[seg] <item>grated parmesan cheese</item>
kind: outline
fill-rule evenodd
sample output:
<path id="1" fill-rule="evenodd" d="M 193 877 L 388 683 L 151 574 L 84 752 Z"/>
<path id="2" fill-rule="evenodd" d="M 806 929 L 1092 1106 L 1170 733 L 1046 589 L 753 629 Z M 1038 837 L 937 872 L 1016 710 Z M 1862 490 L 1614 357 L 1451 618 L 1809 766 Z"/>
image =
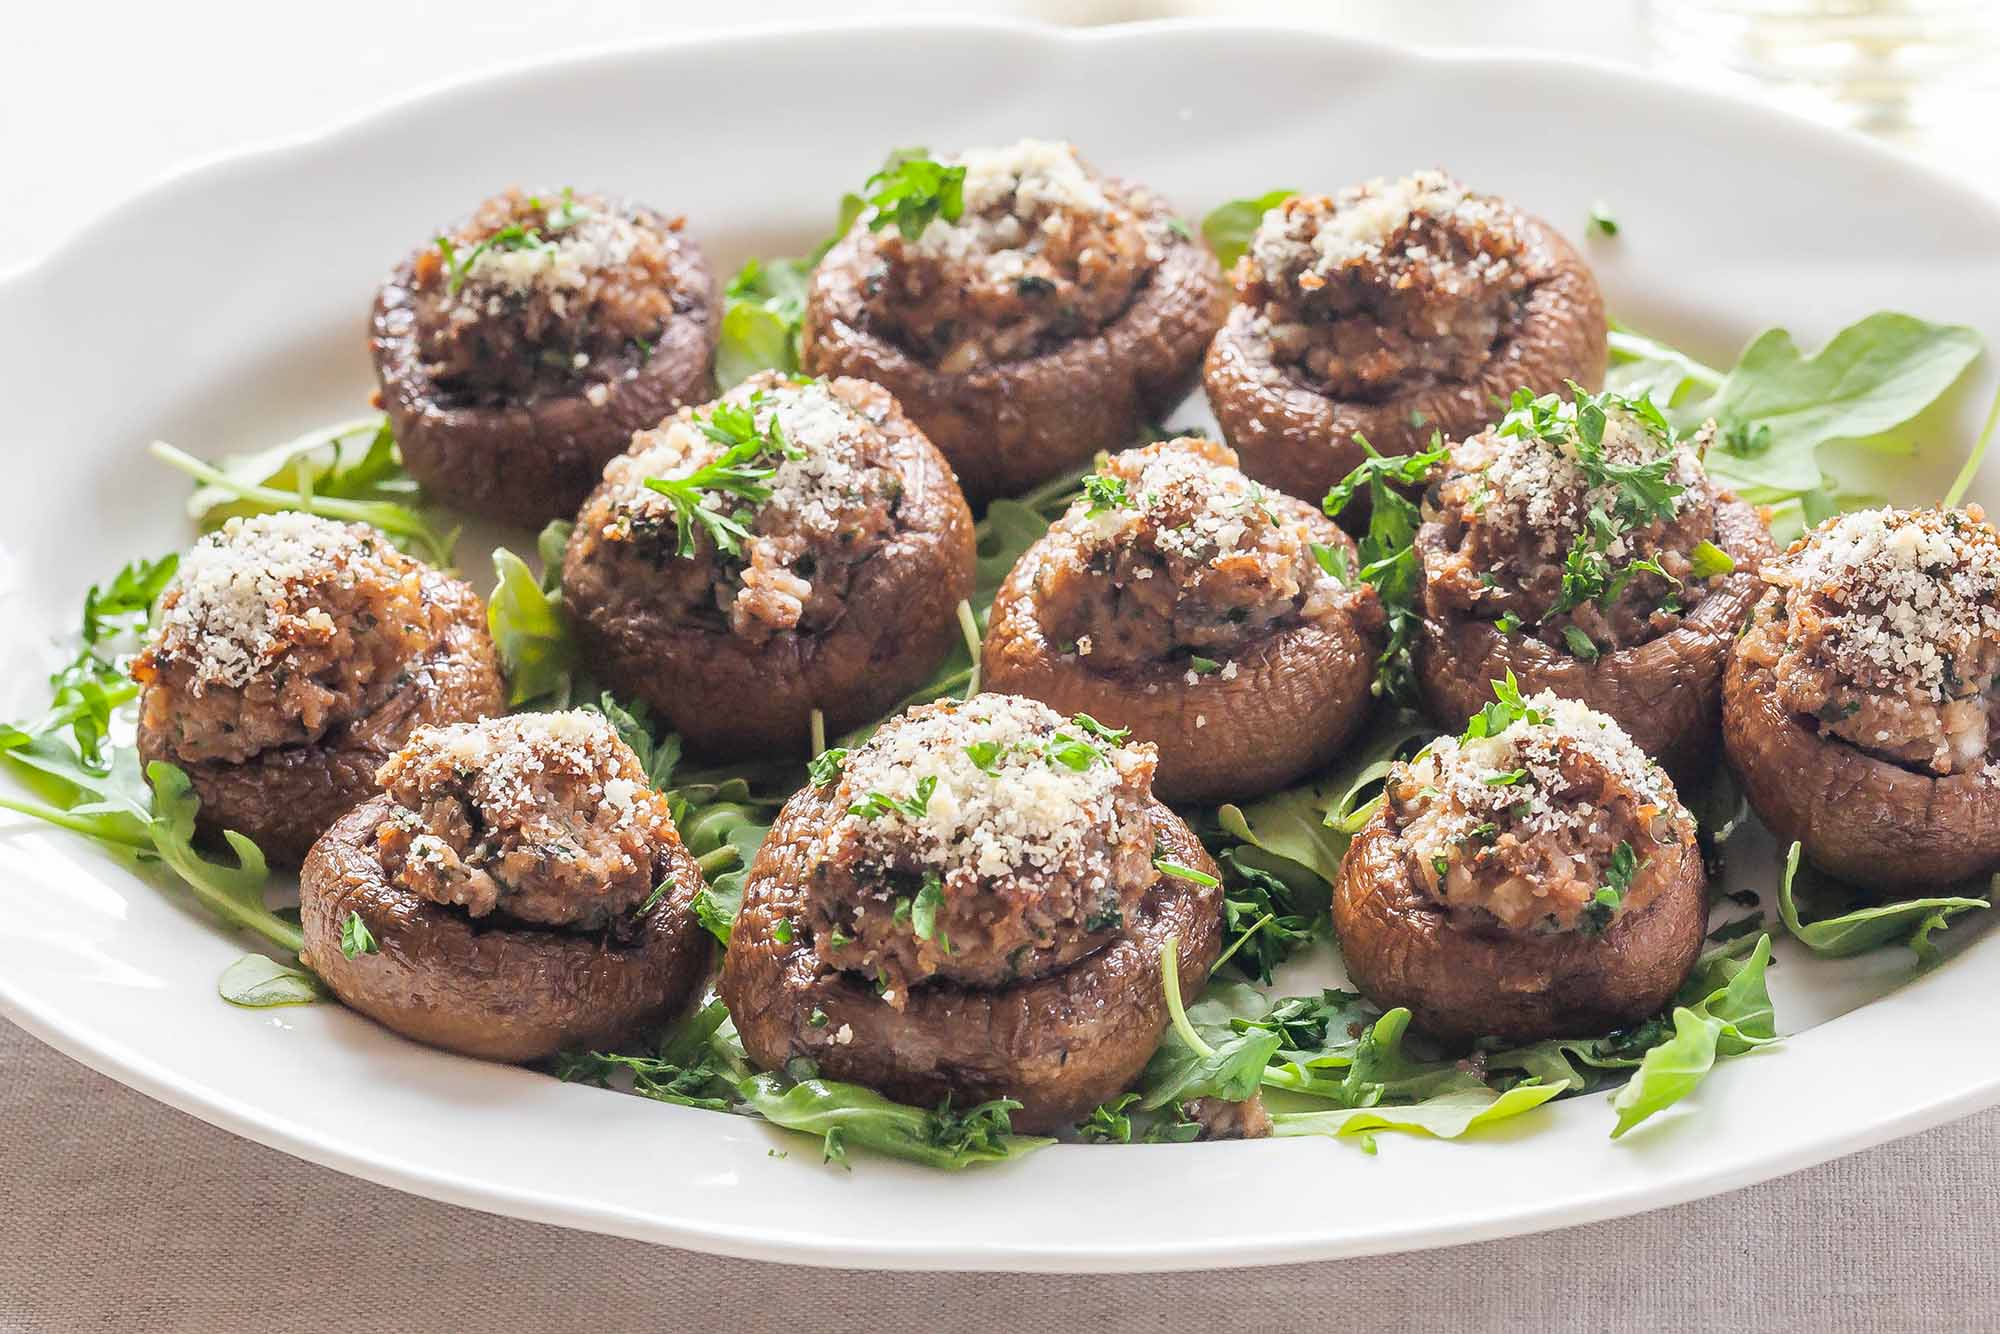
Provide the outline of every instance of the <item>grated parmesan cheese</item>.
<path id="1" fill-rule="evenodd" d="M 316 586 L 348 578 L 347 562 L 377 549 L 381 540 L 370 530 L 294 511 L 234 518 L 196 544 L 184 558 L 163 603 L 159 642 L 160 654 L 193 662 L 192 691 L 198 695 L 206 685 L 240 688 L 288 649 L 298 628 L 332 630 L 329 614 L 312 603 Z"/>
<path id="2" fill-rule="evenodd" d="M 631 821 L 647 788 L 630 775 L 638 770 L 636 758 L 604 715 L 593 710 L 575 709 L 552 713 L 517 714 L 474 722 L 416 729 L 403 751 L 383 765 L 376 780 L 394 791 L 403 772 L 424 773 L 436 756 L 462 779 L 466 796 L 474 807 L 488 811 L 519 810 L 542 804 L 538 791 L 555 774 L 581 780 L 584 792 L 613 814 L 609 824 L 615 827 Z M 585 819 L 595 818 L 596 811 L 584 810 Z"/>
<path id="3" fill-rule="evenodd" d="M 1441 736 L 1408 765 L 1411 781 L 1439 792 L 1428 809 L 1433 836 L 1441 847 L 1458 842 L 1483 822 L 1504 816 L 1511 827 L 1526 833 L 1551 834 L 1589 829 L 1602 819 L 1602 811 L 1591 803 L 1566 801 L 1550 796 L 1566 787 L 1560 768 L 1565 755 L 1581 754 L 1595 761 L 1614 781 L 1646 801 L 1666 808 L 1677 801 L 1664 774 L 1612 718 L 1581 703 L 1544 691 L 1524 701 L 1547 720 L 1538 724 L 1519 719 L 1495 736 L 1463 740 Z M 1489 779 L 1524 769 L 1523 778 L 1511 783 L 1492 783 Z"/>
<path id="4" fill-rule="evenodd" d="M 1469 194 L 1461 184 L 1438 170 L 1424 170 L 1396 180 L 1375 179 L 1332 196 L 1298 196 L 1266 212 L 1247 252 L 1253 264 L 1268 277 L 1289 274 L 1300 288 L 1311 291 L 1324 286 L 1329 275 L 1346 268 L 1377 263 L 1395 252 L 1410 261 L 1427 262 L 1432 251 L 1418 239 L 1427 224 L 1442 224 L 1469 232 L 1497 233 L 1511 237 L 1513 223 L 1507 212 L 1490 200 Z M 1480 254 L 1471 263 L 1476 267 L 1497 260 Z"/>
<path id="5" fill-rule="evenodd" d="M 1878 689 L 1912 687 L 1936 702 L 1964 693 L 1954 666 L 1980 660 L 1979 642 L 2000 640 L 2000 535 L 1978 515 L 1936 509 L 1909 511 L 1888 508 L 1850 513 L 1828 521 L 1762 571 L 1766 581 L 1813 600 L 1812 621 L 1822 632 L 1822 652 L 1835 670 L 1857 684 Z"/>
<path id="6" fill-rule="evenodd" d="M 963 869 L 985 880 L 1024 873 L 1079 870 L 1090 831 L 1109 829 L 1111 844 L 1121 838 L 1120 788 L 1149 781 L 1154 751 L 1146 744 L 1118 744 L 1092 737 L 1041 702 L 1008 695 L 979 695 L 968 701 L 927 706 L 890 722 L 848 758 L 833 800 L 845 813 L 829 827 L 831 837 L 855 839 L 890 854 L 913 855 L 919 862 L 950 871 Z M 1059 734 L 1088 744 L 1097 755 L 1081 769 L 1050 759 L 1046 746 Z M 890 808 L 870 819 L 849 809 L 875 792 L 890 800 Z M 989 746 L 993 754 L 983 769 L 970 748 Z M 922 786 L 930 789 L 927 801 L 917 801 Z"/>

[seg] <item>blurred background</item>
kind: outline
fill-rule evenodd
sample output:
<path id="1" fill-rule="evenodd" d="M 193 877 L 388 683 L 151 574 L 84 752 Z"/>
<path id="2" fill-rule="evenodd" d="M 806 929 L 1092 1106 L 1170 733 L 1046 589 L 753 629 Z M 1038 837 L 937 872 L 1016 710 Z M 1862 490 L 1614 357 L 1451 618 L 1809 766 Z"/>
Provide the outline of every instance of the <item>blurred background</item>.
<path id="1" fill-rule="evenodd" d="M 843 0 L 504 0 L 345 0 L 330 6 L 239 0 L 111 3 L 10 5 L 0 49 L 0 174 L 12 187 L 11 207 L 0 211 L 0 271 L 30 262 L 79 224 L 151 180 L 202 159 L 317 131 L 373 105 L 449 80 L 565 54 L 655 42 L 717 29 L 923 15 L 1013 17 L 1082 25 L 1189 16 L 1304 22 L 1376 40 L 1583 56 L 1635 65 L 1689 83 L 1723 87 L 1881 137 L 2000 194 L 2000 0 Z M 743 107 L 676 107 L 663 89 L 666 114 L 712 119 L 754 113 L 754 88 Z M 1255 79 L 1254 69 L 1217 71 L 1223 78 Z"/>

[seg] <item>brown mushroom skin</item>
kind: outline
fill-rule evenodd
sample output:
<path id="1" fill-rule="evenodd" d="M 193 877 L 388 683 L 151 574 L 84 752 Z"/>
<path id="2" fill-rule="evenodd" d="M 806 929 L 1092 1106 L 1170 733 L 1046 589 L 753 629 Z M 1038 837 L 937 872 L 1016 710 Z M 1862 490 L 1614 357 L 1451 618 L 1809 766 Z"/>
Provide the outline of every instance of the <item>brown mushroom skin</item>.
<path id="1" fill-rule="evenodd" d="M 388 881 L 374 845 L 374 832 L 397 806 L 391 797 L 381 794 L 348 812 L 315 844 L 301 872 L 302 959 L 345 1004 L 407 1038 L 469 1056 L 514 1063 L 546 1058 L 567 1047 L 607 1047 L 679 1015 L 694 1000 L 709 972 L 713 939 L 696 918 L 691 903 L 704 884 L 698 864 L 676 838 L 666 858 L 675 887 L 647 912 L 632 944 L 616 944 L 602 932 L 582 933 L 472 920 L 459 910 L 439 906 Z M 348 915 L 358 915 L 379 948 L 347 958 L 340 944 Z"/>
<path id="2" fill-rule="evenodd" d="M 1722 720 L 1726 755 L 1753 810 L 1781 841 L 1799 841 L 1804 857 L 1825 872 L 1856 885 L 1891 893 L 1940 890 L 2000 870 L 2000 787 L 1980 769 L 1941 776 L 1921 774 L 1867 754 L 1836 737 L 1825 735 L 1780 705 L 1772 670 L 1732 653 L 1723 685 Z M 1763 617 L 1748 633 L 1763 633 Z"/>
<path id="3" fill-rule="evenodd" d="M 266 750 L 240 763 L 220 760 L 186 763 L 173 756 L 168 735 L 142 725 L 136 743 L 142 764 L 161 759 L 185 771 L 200 802 L 196 830 L 204 840 L 218 843 L 224 830 L 234 830 L 255 841 L 271 865 L 298 867 L 316 840 L 345 812 L 379 792 L 375 771 L 420 727 L 475 721 L 507 711 L 507 689 L 487 628 L 485 603 L 467 583 L 440 571 L 426 570 L 421 577 L 426 598 L 446 607 L 451 619 L 444 638 L 432 653 L 411 668 L 408 680 L 368 714 L 338 727 L 314 743 Z"/>
<path id="4" fill-rule="evenodd" d="M 1662 878 L 1653 897 L 1619 914 L 1598 937 L 1573 931 L 1531 935 L 1462 927 L 1412 884 L 1402 847 L 1385 802 L 1349 846 L 1333 889 L 1332 919 L 1350 980 L 1371 1001 L 1382 1008 L 1408 1007 L 1416 1025 L 1440 1039 L 1458 1043 L 1489 1035 L 1511 1042 L 1601 1034 L 1655 1015 L 1678 991 L 1700 955 L 1707 925 L 1706 879 L 1695 841 L 1674 845 L 1671 862 L 1645 872 Z"/>
<path id="5" fill-rule="evenodd" d="M 1224 299 L 1219 267 L 1209 251 L 1177 233 L 1125 311 L 1106 326 L 1045 353 L 949 374 L 931 367 L 865 327 L 863 285 L 869 278 L 857 242 L 869 224 L 860 218 L 823 258 L 811 276 L 802 333 L 802 363 L 809 374 L 857 376 L 886 386 L 950 462 L 967 497 L 975 504 L 1021 492 L 1088 459 L 1096 450 L 1123 448 L 1188 393 L 1196 380 L 1203 352 L 1221 321 Z M 1165 202 L 1155 199 L 1150 218 L 1164 221 L 1173 215 Z"/>
<path id="6" fill-rule="evenodd" d="M 1052 975 L 991 989 L 932 983 L 912 990 L 901 1013 L 882 1001 L 868 982 L 823 968 L 808 933 L 794 925 L 785 943 L 773 933 L 781 922 L 798 923 L 816 830 L 836 815 L 823 794 L 807 788 L 786 803 L 753 865 L 718 985 L 752 1062 L 775 1071 L 797 1056 L 810 1057 L 827 1078 L 864 1084 L 910 1105 L 934 1106 L 947 1097 L 961 1107 L 1004 1096 L 1023 1103 L 1011 1118 L 1016 1131 L 1041 1132 L 1069 1126 L 1129 1085 L 1155 1051 L 1168 1024 L 1160 952 L 1169 937 L 1178 939 L 1178 980 L 1184 996 L 1197 994 L 1221 948 L 1221 888 L 1161 875 L 1119 937 L 1105 948 Z M 1149 813 L 1162 856 L 1214 877 L 1220 873 L 1186 824 L 1157 802 Z"/>
<path id="7" fill-rule="evenodd" d="M 1776 552 L 1765 522 L 1754 508 L 1725 491 L 1717 497 L 1715 542 L 1737 562 L 1734 572 L 1720 577 L 1677 628 L 1652 640 L 1587 661 L 1526 634 L 1503 635 L 1491 622 L 1427 606 L 1414 647 L 1414 666 L 1427 711 L 1436 721 L 1455 727 L 1491 700 L 1491 683 L 1513 673 L 1525 695 L 1545 690 L 1580 701 L 1616 720 L 1640 747 L 1678 779 L 1697 775 L 1715 752 L 1721 714 L 1722 675 L 1729 652 L 1763 586 L 1755 570 Z M 1439 529 L 1427 524 L 1416 536 L 1420 552 L 1443 541 Z"/>
<path id="8" fill-rule="evenodd" d="M 668 616 L 612 563 L 598 558 L 605 544 L 600 532 L 613 516 L 611 488 L 602 486 L 585 502 L 565 553 L 563 594 L 589 663 L 621 697 L 640 699 L 670 722 L 688 745 L 706 754 L 738 756 L 804 755 L 810 740 L 811 712 L 821 709 L 829 736 L 878 718 L 926 680 L 961 637 L 956 606 L 973 592 L 976 551 L 972 515 L 942 456 L 882 388 L 853 381 L 835 381 L 836 392 L 881 413 L 880 430 L 896 444 L 903 485 L 898 531 L 853 580 L 842 619 L 822 634 L 782 633 L 759 646 L 733 634 L 723 625 L 694 624 Z"/>
<path id="9" fill-rule="evenodd" d="M 1230 681 L 1211 674 L 1190 686 L 1185 663 L 1160 662 L 1129 670 L 1101 673 L 1076 653 L 1065 653 L 1044 634 L 1034 595 L 1048 538 L 1029 547 L 1010 573 L 994 600 L 980 660 L 984 689 L 1039 699 L 1064 714 L 1086 713 L 1111 726 L 1132 728 L 1134 740 L 1154 743 L 1160 752 L 1153 789 L 1164 801 L 1199 802 L 1246 798 L 1281 788 L 1331 761 L 1369 715 L 1375 664 L 1383 646 L 1383 636 L 1340 615 L 1288 625 L 1229 652 L 1238 674 Z M 1289 497 L 1274 497 L 1272 503 L 1296 508 L 1314 530 L 1315 541 L 1345 550 L 1350 568 L 1358 566 L 1353 542 L 1319 512 Z"/>
<path id="10" fill-rule="evenodd" d="M 1274 361 L 1268 339 L 1254 331 L 1255 310 L 1236 303 L 1207 352 L 1203 375 L 1206 394 L 1227 441 L 1239 453 L 1245 474 L 1297 497 L 1317 502 L 1366 457 L 1354 437 L 1361 434 L 1383 455 L 1418 453 L 1430 448 L 1434 431 L 1448 440 L 1463 439 L 1490 424 L 1500 403 L 1524 385 L 1538 393 L 1562 391 L 1569 379 L 1594 392 L 1602 385 L 1608 358 L 1608 333 L 1602 295 L 1588 266 L 1570 242 L 1539 218 L 1520 216 L 1529 254 L 1539 255 L 1521 311 L 1473 381 L 1432 380 L 1411 385 L 1380 401 L 1339 400 L 1323 393 Z M 1349 508 L 1355 522 L 1365 522 L 1366 506 Z"/>
<path id="11" fill-rule="evenodd" d="M 685 403 L 702 401 L 712 396 L 714 351 L 720 325 L 715 279 L 701 250 L 684 238 L 675 250 L 677 290 L 699 296 L 690 309 L 669 320 L 647 354 L 634 360 L 633 375 L 605 381 L 603 403 L 592 403 L 584 391 L 496 405 L 452 403 L 423 367 L 413 310 L 415 255 L 401 263 L 380 288 L 371 315 L 371 349 L 379 385 L 378 404 L 389 416 L 406 468 L 431 497 L 463 511 L 507 523 L 537 527 L 552 519 L 570 517 L 599 480 L 605 463 L 625 449 L 635 431 L 651 427 Z M 635 210 L 655 227 L 672 232 L 673 222 L 650 210 Z"/>

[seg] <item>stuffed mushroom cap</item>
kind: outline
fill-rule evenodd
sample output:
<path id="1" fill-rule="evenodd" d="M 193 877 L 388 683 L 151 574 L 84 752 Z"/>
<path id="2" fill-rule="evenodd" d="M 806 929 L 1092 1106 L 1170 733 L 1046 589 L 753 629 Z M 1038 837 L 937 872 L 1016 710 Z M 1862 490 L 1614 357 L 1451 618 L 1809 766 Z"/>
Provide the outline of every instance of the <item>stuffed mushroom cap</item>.
<path id="1" fill-rule="evenodd" d="M 681 222 L 642 206 L 596 194 L 508 189 L 407 259 L 380 290 L 373 318 L 373 348 L 382 396 L 408 467 L 430 494 L 466 511 L 528 524 L 573 514 L 609 459 L 624 448 L 632 432 L 709 393 L 716 326 L 712 276 L 700 251 L 680 234 Z"/>
<path id="2" fill-rule="evenodd" d="M 1702 461 L 1716 431 L 1712 422 L 1684 438 L 1649 400 L 1581 392 L 1573 401 L 1522 389 L 1498 424 L 1451 446 L 1427 498 L 1417 540 L 1423 621 L 1416 648 L 1417 672 L 1432 716 L 1448 724 L 1481 707 L 1490 682 L 1512 670 L 1529 692 L 1546 688 L 1584 701 L 1617 719 L 1639 745 L 1679 773 L 1691 772 L 1714 749 L 1723 661 L 1758 587 L 1754 571 L 1773 549 L 1761 516 L 1709 479 Z"/>
<path id="3" fill-rule="evenodd" d="M 1123 444 L 1185 392 L 1218 318 L 1219 273 L 1212 258 L 1184 234 L 1167 204 L 1151 192 L 1098 174 L 1066 143 L 1028 139 L 1003 147 L 972 150 L 950 159 L 893 161 L 871 184 L 871 203 L 817 266 L 808 293 L 802 357 L 810 370 L 872 379 L 889 387 L 942 450 L 973 500 L 1020 492 L 1105 448 Z"/>
<path id="4" fill-rule="evenodd" d="M 707 969 L 709 939 L 690 909 L 702 877 L 674 827 L 665 796 L 649 788 L 642 765 L 601 714 L 579 710 L 422 729 L 381 768 L 382 794 L 345 816 L 314 849 L 302 877 L 303 957 L 351 1007 L 408 1036 L 488 1059 L 532 1060 L 569 1045 L 614 1043 L 684 1007 Z"/>
<path id="5" fill-rule="evenodd" d="M 1281 786 L 1331 759 L 1364 715 L 1384 618 L 1374 589 L 1358 579 L 1354 544 L 1316 509 L 1246 478 L 1227 447 L 1187 436 L 1114 455 L 1085 482 L 1086 494 L 1022 557 L 997 596 L 980 665 L 989 688 L 1034 696 L 1066 712 L 1084 712 L 1132 731 L 1161 751 L 1155 789 L 1170 801 L 1239 797 Z"/>
<path id="6" fill-rule="evenodd" d="M 419 724 L 481 717 L 504 709 L 504 692 L 480 601 L 467 585 L 398 552 L 378 530 L 293 511 L 231 519 L 188 551 L 162 597 L 156 632 L 130 669 L 142 686 L 137 744 L 143 761 L 166 761 L 186 769 L 202 804 L 199 823 L 211 837 L 227 827 L 249 836 L 278 864 L 295 864 L 334 817 L 375 791 L 374 768 Z"/>
<path id="7" fill-rule="evenodd" d="M 1808 858 L 1827 871 L 1857 883 L 1880 888 L 1937 887 L 1989 872 L 2000 860 L 2000 586 L 2000 536 L 1977 505 L 1965 509 L 1871 510 L 1830 518 L 1763 567 L 1764 593 L 1737 648 L 1727 683 L 1724 737 L 1754 809 L 1780 837 L 1799 840 Z"/>
<path id="8" fill-rule="evenodd" d="M 754 376 L 708 407 L 683 411 L 632 440 L 580 512 L 564 561 L 563 591 L 593 665 L 622 696 L 643 700 L 695 747 L 711 753 L 803 753 L 814 708 L 835 734 L 878 716 L 928 677 L 960 636 L 955 608 L 973 590 L 974 542 L 971 515 L 942 458 L 881 387 L 847 379 L 801 381 L 769 372 Z"/>
<path id="9" fill-rule="evenodd" d="M 769 1069 L 806 1054 L 829 1076 L 856 1080 L 913 1099 L 1017 1097 L 1024 1102 L 1020 1125 L 1041 1128 L 1082 1114 L 1128 1082 L 1151 1054 L 1166 1023 L 1159 954 L 1169 935 L 1180 941 L 1182 978 L 1200 978 L 1219 947 L 1219 906 L 1214 867 L 1188 829 L 1150 794 L 1152 751 L 1084 718 L 1067 718 L 1032 700 L 1002 694 L 924 706 L 884 725 L 864 746 L 842 757 L 838 773 L 787 803 L 751 870 L 720 987 L 754 1060 Z"/>
<path id="10" fill-rule="evenodd" d="M 1438 431 L 1449 439 L 1468 435 L 1487 422 L 1491 399 L 1524 384 L 1541 393 L 1573 380 L 1593 387 L 1602 381 L 1607 355 L 1603 305 L 1595 281 L 1570 244 L 1543 223 L 1495 197 L 1476 193 L 1440 171 L 1420 171 L 1395 180 L 1376 179 L 1333 195 L 1297 195 L 1267 211 L 1233 275 L 1240 299 L 1208 353 L 1205 377 L 1210 402 L 1249 474 L 1295 495 L 1316 500 L 1363 459 L 1357 432 L 1384 454 L 1415 453 Z"/>
<path id="11" fill-rule="evenodd" d="M 1599 1033 L 1652 1015 L 1675 994 L 1700 953 L 1706 918 L 1705 882 L 1693 823 L 1666 774 L 1605 715 L 1549 693 L 1526 698 L 1504 683 L 1495 703 L 1475 717 L 1462 737 L 1443 737 L 1391 771 L 1382 805 L 1347 852 L 1336 886 L 1332 913 L 1344 958 L 1357 987 L 1379 1006 L 1407 1006 L 1420 1026 L 1451 1041 L 1490 1035 L 1514 1042 Z"/>

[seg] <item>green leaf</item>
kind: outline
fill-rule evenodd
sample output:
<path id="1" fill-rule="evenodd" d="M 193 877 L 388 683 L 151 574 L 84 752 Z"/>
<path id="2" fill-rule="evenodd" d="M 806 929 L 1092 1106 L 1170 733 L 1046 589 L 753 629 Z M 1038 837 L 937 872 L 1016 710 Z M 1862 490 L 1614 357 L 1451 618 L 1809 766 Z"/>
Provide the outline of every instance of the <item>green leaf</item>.
<path id="1" fill-rule="evenodd" d="M 1722 952 L 1704 959 L 1684 986 L 1672 1011 L 1673 1035 L 1647 1050 L 1635 1075 L 1611 1100 L 1618 1119 L 1611 1133 L 1617 1139 L 1654 1114 L 1679 1101 L 1699 1085 L 1718 1057 L 1739 1055 L 1777 1040 L 1773 1010 L 1765 980 L 1771 950 L 1769 936 L 1762 936 L 1748 960 L 1736 960 Z"/>
<path id="2" fill-rule="evenodd" d="M 1648 1050 L 1635 1075 L 1613 1097 L 1612 1106 L 1618 1118 L 1611 1137 L 1618 1138 L 1654 1114 L 1689 1094 L 1713 1066 L 1722 1025 L 1682 1006 L 1673 1011 L 1674 1037 Z"/>
<path id="3" fill-rule="evenodd" d="M 871 1090 L 857 1085 L 814 1078 L 791 1083 L 776 1075 L 761 1074 L 741 1082 L 737 1091 L 753 1111 L 780 1127 L 821 1136 L 826 1160 L 845 1164 L 847 1146 L 858 1145 L 892 1157 L 946 1170 L 1016 1159 L 1054 1143 L 1054 1139 L 1012 1134 L 1008 1114 L 1021 1105 L 1011 1100 L 990 1101 L 960 1113 L 949 1109 L 925 1110 L 894 1102 Z"/>
<path id="4" fill-rule="evenodd" d="M 1474 1129 L 1523 1114 L 1562 1094 L 1565 1086 L 1524 1081 L 1501 1093 L 1485 1088 L 1462 1088 L 1443 1093 L 1413 1104 L 1320 1111 L 1282 1113 L 1272 1116 L 1275 1137 L 1321 1136 L 1358 1138 L 1367 1151 L 1373 1151 L 1372 1134 L 1385 1130 L 1402 1131 L 1453 1140 Z"/>
<path id="5" fill-rule="evenodd" d="M 255 843 L 233 830 L 224 831 L 224 840 L 238 859 L 234 867 L 203 858 L 193 847 L 195 817 L 200 803 L 184 770 L 160 760 L 147 764 L 145 773 L 153 792 L 152 816 L 146 829 L 160 858 L 186 882 L 196 899 L 229 924 L 254 932 L 296 956 L 304 943 L 299 927 L 271 911 L 264 903 L 263 890 L 269 876 L 265 859 Z"/>
<path id="6" fill-rule="evenodd" d="M 239 958 L 224 971 L 218 983 L 218 993 L 226 1002 L 246 1008 L 261 1008 L 314 1003 L 329 996 L 325 987 L 312 972 L 286 965 L 261 954 L 252 953 Z"/>
<path id="7" fill-rule="evenodd" d="M 1727 427 L 1769 428 L 1768 446 L 1748 455 L 1717 448 L 1707 458 L 1708 472 L 1726 485 L 1795 493 L 1817 490 L 1823 482 L 1816 451 L 1828 441 L 1877 437 L 1911 420 L 1942 395 L 1981 352 L 1983 340 L 1973 328 L 1931 323 L 1903 313 L 1877 312 L 1839 331 L 1823 348 L 1809 356 L 1802 354 L 1787 331 L 1772 328 L 1750 342 L 1704 411 Z"/>
<path id="8" fill-rule="evenodd" d="M 1988 899 L 1968 896 L 1938 896 L 1880 903 L 1809 923 L 1802 921 L 1794 898 L 1794 882 L 1801 865 L 1801 845 L 1792 843 L 1779 887 L 1779 914 L 1788 932 L 1816 954 L 1828 958 L 1849 957 L 1900 940 L 1924 958 L 1935 957 L 1930 935 L 1945 926 L 1951 916 L 1991 907 Z"/>
<path id="9" fill-rule="evenodd" d="M 1690 554 L 1692 576 L 1698 580 L 1733 573 L 1736 561 L 1726 551 L 1710 541 L 1704 540 L 1696 544 Z"/>
<path id="10" fill-rule="evenodd" d="M 148 450 L 156 459 L 196 479 L 205 488 L 235 498 L 230 510 L 235 513 L 265 513 L 296 510 L 335 520 L 370 525 L 384 533 L 395 544 L 440 566 L 449 566 L 459 531 L 438 529 L 423 512 L 399 500 L 366 498 L 376 492 L 375 484 L 352 486 L 362 498 L 318 492 L 314 489 L 316 474 L 309 469 L 298 471 L 299 485 L 290 489 L 244 481 L 162 441 L 155 441 Z M 220 512 L 218 507 L 204 502 L 204 523 Z"/>
<path id="11" fill-rule="evenodd" d="M 865 204 L 871 212 L 869 227 L 875 231 L 893 225 L 903 237 L 914 240 L 935 218 L 957 223 L 963 212 L 963 185 L 967 169 L 961 165 L 946 165 L 922 156 L 894 156 L 865 184 Z"/>
<path id="12" fill-rule="evenodd" d="M 1225 269 L 1233 265 L 1247 249 L 1265 213 L 1299 192 L 1280 188 L 1257 196 L 1230 200 L 1210 211 L 1201 222 L 1202 237 Z"/>
<path id="13" fill-rule="evenodd" d="M 1260 1018 L 1267 1010 L 1261 993 L 1239 983 L 1210 987 L 1196 1006 L 1184 1009 L 1178 979 L 1178 943 L 1170 938 L 1161 955 L 1163 987 L 1173 1025 L 1139 1077 L 1140 1108 L 1152 1111 L 1204 1096 L 1242 1102 L 1258 1090 L 1265 1067 L 1284 1039 L 1279 1031 L 1236 1027 L 1236 1021 Z"/>
<path id="14" fill-rule="evenodd" d="M 559 594 L 545 590 L 524 561 L 503 546 L 492 553 L 496 584 L 488 604 L 488 626 L 509 682 L 509 703 L 514 709 L 532 703 L 558 709 L 568 705 L 580 657 Z"/>

